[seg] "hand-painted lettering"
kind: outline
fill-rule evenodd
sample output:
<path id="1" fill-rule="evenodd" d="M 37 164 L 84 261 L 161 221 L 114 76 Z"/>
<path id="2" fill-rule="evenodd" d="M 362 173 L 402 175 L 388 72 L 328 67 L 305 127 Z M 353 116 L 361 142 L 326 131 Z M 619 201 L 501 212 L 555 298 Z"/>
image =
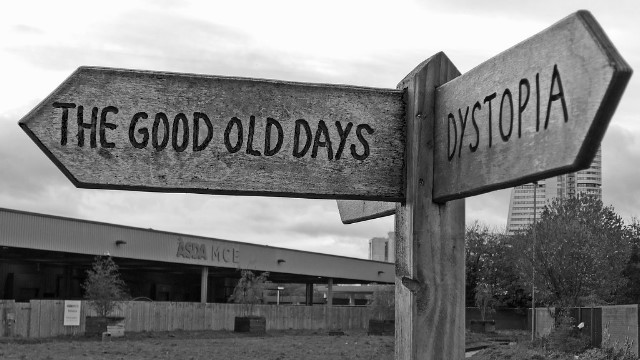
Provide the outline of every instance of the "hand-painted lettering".
<path id="1" fill-rule="evenodd" d="M 513 104 L 512 97 L 511 93 L 509 89 L 505 89 L 504 93 L 503 93 L 500 105 L 499 120 L 499 128 L 501 139 L 505 142 L 509 141 L 509 139 L 512 133 L 513 127 Z M 509 120 L 509 129 L 507 133 L 504 132 L 503 117 L 505 98 L 507 98 L 508 96 L 509 102 L 508 101 L 510 111 Z"/>
<path id="2" fill-rule="evenodd" d="M 455 119 L 455 116 L 451 113 L 449 113 L 447 119 L 448 139 L 447 144 L 448 142 L 448 160 L 451 161 L 455 155 L 457 143 L 457 127 Z M 451 140 L 452 136 L 451 132 L 451 128 L 452 124 L 454 129 L 453 138 L 454 142 L 453 143 L 453 148 L 451 145 Z"/>
<path id="3" fill-rule="evenodd" d="M 460 157 L 462 148 L 464 135 L 469 111 L 469 107 L 467 105 L 465 114 L 463 119 L 462 113 L 460 108 L 458 110 L 461 126 L 460 140 L 459 144 L 458 157 Z"/>
<path id="4" fill-rule="evenodd" d="M 280 123 L 276 120 L 268 116 L 265 131 L 265 137 L 264 156 L 272 156 L 278 153 L 282 147 L 284 139 L 284 134 L 283 129 Z M 272 130 L 275 126 L 277 133 L 277 138 L 275 146 L 272 148 L 271 146 Z"/>
<path id="5" fill-rule="evenodd" d="M 552 102 L 560 100 L 563 112 L 563 117 L 565 124 L 568 120 L 568 112 L 564 95 L 560 74 L 557 68 L 557 65 L 554 65 L 551 83 L 550 87 L 550 91 L 544 127 L 545 131 L 547 129 L 551 110 Z M 556 84 L 558 88 L 558 92 L 554 94 L 553 91 Z"/>
<path id="6" fill-rule="evenodd" d="M 488 123 L 489 143 L 489 148 L 493 147 L 492 146 L 492 110 L 491 101 L 496 98 L 497 94 L 495 92 L 490 95 L 489 95 L 484 98 L 484 101 L 485 105 L 488 101 Z"/>
<path id="7" fill-rule="evenodd" d="M 356 126 L 356 133 L 357 137 L 361 144 L 363 148 L 363 153 L 358 155 L 355 144 L 351 144 L 350 150 L 352 155 L 354 159 L 364 161 L 370 154 L 369 144 L 366 139 L 362 133 L 362 130 L 364 130 L 370 135 L 374 133 L 374 129 L 373 129 L 367 124 L 360 124 Z"/>
<path id="8" fill-rule="evenodd" d="M 92 107 L 90 119 L 84 118 L 84 106 L 66 102 L 53 102 L 52 107 L 59 111 L 60 127 L 60 144 L 68 147 L 69 127 L 69 118 L 75 109 L 77 132 L 77 147 L 84 147 L 87 136 L 85 132 L 89 131 L 88 140 L 91 148 L 99 147 L 105 149 L 122 147 L 114 141 L 122 137 L 114 136 L 124 118 L 130 119 L 123 135 L 132 148 L 143 150 L 149 148 L 156 152 L 171 150 L 180 153 L 190 150 L 195 153 L 205 151 L 216 137 L 214 124 L 207 114 L 196 111 L 189 115 L 183 112 L 175 113 L 137 111 L 131 116 L 114 106 Z M 270 157 L 281 153 L 282 149 L 291 147 L 291 155 L 296 158 L 308 157 L 315 159 L 333 161 L 343 159 L 346 148 L 353 159 L 363 161 L 369 157 L 371 152 L 369 136 L 375 131 L 370 125 L 336 121 L 329 123 L 322 119 L 312 122 L 301 118 L 292 123 L 283 123 L 274 117 L 267 117 L 263 120 L 251 114 L 247 119 L 233 116 L 224 124 L 224 132 L 217 137 L 221 143 L 217 144 L 214 151 L 225 151 L 230 154 L 241 153 L 257 157 Z"/>
<path id="9" fill-rule="evenodd" d="M 93 106 L 90 123 L 84 123 L 84 106 L 78 106 L 77 111 L 77 139 L 78 147 L 83 147 L 85 138 L 84 133 L 84 129 L 90 130 L 90 148 L 97 148 L 97 140 L 96 142 L 97 134 L 97 121 L 99 108 Z"/>
<path id="10" fill-rule="evenodd" d="M 307 121 L 303 119 L 299 119 L 295 121 L 294 135 L 293 154 L 294 157 L 299 158 L 303 157 L 311 146 L 311 130 L 309 125 Z M 304 129 L 305 135 L 305 143 L 302 149 L 299 148 L 300 142 L 301 129 Z"/>
<path id="11" fill-rule="evenodd" d="M 536 85 L 536 132 L 538 132 L 540 127 L 540 88 L 539 77 L 539 73 L 536 73 L 535 77 Z"/>
<path id="12" fill-rule="evenodd" d="M 318 154 L 318 147 L 325 147 L 327 150 L 327 154 L 328 160 L 333 160 L 333 153 L 331 141 L 329 134 L 329 131 L 324 121 L 320 120 L 315 134 L 312 152 L 311 155 L 312 158 L 316 158 Z M 319 139 L 323 136 L 324 140 Z"/>
<path id="13" fill-rule="evenodd" d="M 524 78 L 519 81 L 518 104 L 518 138 L 521 138 L 522 117 L 522 113 L 523 113 L 527 105 L 529 99 L 530 93 L 530 87 L 528 79 Z M 523 85 L 526 90 L 526 96 L 523 102 L 523 95 L 522 97 L 523 89 Z"/>
<path id="14" fill-rule="evenodd" d="M 232 117 L 228 123 L 225 129 L 224 136 L 224 141 L 226 149 L 229 153 L 234 153 L 238 152 L 241 148 L 243 144 L 243 129 L 242 122 L 236 117 Z M 232 130 L 234 126 L 237 128 L 236 133 L 236 144 L 232 146 L 230 138 Z"/>
<path id="15" fill-rule="evenodd" d="M 250 155 L 257 156 L 261 156 L 261 155 L 260 151 L 256 150 L 253 149 L 253 142 L 255 130 L 255 116 L 251 115 L 250 118 L 248 134 L 246 153 Z"/>
<path id="16" fill-rule="evenodd" d="M 160 112 L 155 115 L 155 119 L 152 128 L 152 147 L 157 151 L 161 151 L 167 146 L 169 139 L 170 135 L 170 127 L 168 118 L 165 113 Z M 162 123 L 162 132 L 163 136 L 162 140 L 158 143 L 158 136 L 160 125 Z"/>
<path id="17" fill-rule="evenodd" d="M 499 92 L 494 92 L 482 98 L 482 106 L 480 100 L 474 102 L 471 112 L 471 120 L 474 130 L 469 134 L 466 130 L 469 106 L 459 107 L 457 120 L 454 111 L 446 112 L 447 142 L 447 159 L 452 162 L 457 151 L 458 158 L 462 157 L 463 148 L 466 143 L 465 137 L 472 137 L 468 141 L 469 153 L 474 153 L 478 150 L 481 134 L 487 134 L 482 137 L 488 139 L 488 148 L 494 147 L 493 138 L 494 108 L 492 102 L 500 98 L 499 108 L 496 109 L 498 117 L 497 126 L 502 142 L 514 141 L 514 127 L 517 126 L 517 139 L 527 136 L 533 136 L 540 131 L 541 122 L 541 93 L 547 94 L 540 87 L 540 73 L 535 73 L 533 79 L 527 78 L 521 78 L 517 83 L 517 92 L 513 92 L 508 86 Z M 567 102 L 567 95 L 563 86 L 560 70 L 556 63 L 553 67 L 548 85 L 548 98 L 546 112 L 542 114 L 544 116 L 543 129 L 547 130 L 551 119 L 557 119 L 563 124 L 569 121 Z M 486 116 L 486 123 L 477 120 Z M 529 104 L 535 100 L 535 107 Z M 532 131 L 535 121 L 535 132 Z M 517 99 L 513 98 L 517 95 Z"/>
<path id="18" fill-rule="evenodd" d="M 213 126 L 208 116 L 204 113 L 198 112 L 194 112 L 193 117 L 193 152 L 197 152 L 205 149 L 213 138 Z M 200 129 L 200 121 L 203 120 L 206 127 L 206 135 L 203 141 L 199 143 Z"/>
<path id="19" fill-rule="evenodd" d="M 186 115 L 182 113 L 178 113 L 174 118 L 172 126 L 171 136 L 172 144 L 173 149 L 177 152 L 183 152 L 187 148 L 189 140 L 189 128 L 188 121 Z M 181 127 L 182 133 L 182 137 L 181 142 L 182 143 L 178 144 L 179 140 L 179 133 Z"/>
<path id="20" fill-rule="evenodd" d="M 476 110 L 481 110 L 481 106 L 479 101 L 476 101 L 476 102 L 473 107 L 472 112 L 472 124 L 474 128 L 476 136 L 476 138 L 475 145 L 469 144 L 469 148 L 472 153 L 476 151 L 479 145 L 480 133 L 478 125 L 476 121 L 475 114 Z"/>
<path id="21" fill-rule="evenodd" d="M 115 148 L 115 143 L 107 141 L 106 136 L 106 129 L 113 130 L 117 128 L 117 124 L 107 122 L 107 114 L 111 112 L 111 113 L 116 114 L 118 113 L 118 109 L 113 106 L 107 106 L 101 110 L 99 129 L 100 139 L 100 144 L 102 148 Z"/>
<path id="22" fill-rule="evenodd" d="M 347 125 L 343 130 L 342 124 L 338 121 L 335 122 L 335 123 L 338 133 L 340 140 L 340 142 L 338 148 L 336 152 L 335 159 L 338 160 L 340 159 L 344 149 L 349 134 L 353 126 L 352 122 L 347 123 Z"/>
<path id="23" fill-rule="evenodd" d="M 142 140 L 138 141 L 135 136 L 135 132 L 136 126 L 139 120 L 143 118 L 143 120 L 148 118 L 148 114 L 144 112 L 137 112 L 133 117 L 130 123 L 129 130 L 128 135 L 129 133 L 129 141 L 134 147 L 138 149 L 142 149 L 146 147 L 148 143 L 149 137 L 149 130 L 145 127 L 138 129 L 138 133 L 142 136 Z"/>
<path id="24" fill-rule="evenodd" d="M 62 108 L 63 110 L 61 120 L 61 137 L 60 144 L 64 147 L 67 143 L 67 139 L 68 117 L 68 110 L 76 107 L 75 103 L 63 103 L 55 102 L 51 105 L 55 108 Z"/>

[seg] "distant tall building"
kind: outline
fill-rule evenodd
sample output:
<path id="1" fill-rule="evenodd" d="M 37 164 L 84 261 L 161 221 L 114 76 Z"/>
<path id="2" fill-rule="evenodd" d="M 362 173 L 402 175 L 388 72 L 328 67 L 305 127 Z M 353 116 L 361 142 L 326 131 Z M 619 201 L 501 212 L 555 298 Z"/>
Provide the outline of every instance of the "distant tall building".
<path id="1" fill-rule="evenodd" d="M 389 262 L 395 262 L 395 232 L 389 232 L 387 238 L 377 237 L 373 238 L 369 240 L 369 259 L 373 260 Z"/>
<path id="2" fill-rule="evenodd" d="M 589 169 L 550 178 L 539 182 L 536 189 L 532 183 L 519 186 L 512 189 L 507 224 L 507 232 L 511 234 L 532 224 L 534 219 L 534 203 L 537 211 L 538 220 L 545 206 L 557 197 L 572 197 L 580 194 L 593 195 L 601 199 L 602 195 L 601 188 L 602 184 L 601 169 L 601 152 L 599 149 Z M 534 201 L 534 189 L 536 194 L 536 198 Z"/>

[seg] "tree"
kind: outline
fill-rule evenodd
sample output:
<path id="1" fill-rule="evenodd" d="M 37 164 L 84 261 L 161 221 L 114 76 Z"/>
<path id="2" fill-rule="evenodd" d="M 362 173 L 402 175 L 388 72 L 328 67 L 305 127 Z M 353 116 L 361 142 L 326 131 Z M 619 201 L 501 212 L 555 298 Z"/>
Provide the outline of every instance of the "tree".
<path id="1" fill-rule="evenodd" d="M 475 297 L 475 304 L 480 310 L 481 318 L 482 322 L 486 320 L 486 315 L 495 312 L 495 307 L 497 302 L 494 296 L 493 290 L 489 284 L 484 283 L 480 283 L 476 286 Z"/>
<path id="2" fill-rule="evenodd" d="M 489 227 L 476 221 L 467 227 L 465 237 L 466 282 L 465 286 L 466 294 L 466 306 L 476 306 L 478 289 L 484 290 L 483 297 L 490 296 L 495 305 L 514 307 L 522 307 L 527 305 L 527 300 L 524 296 L 524 291 L 514 264 L 511 245 L 505 235 L 489 229 Z"/>
<path id="3" fill-rule="evenodd" d="M 631 224 L 627 227 L 631 241 L 631 251 L 629 259 L 625 267 L 622 272 L 622 275 L 625 279 L 627 283 L 621 288 L 616 299 L 617 304 L 628 303 L 640 304 L 640 222 L 634 217 Z"/>
<path id="4" fill-rule="evenodd" d="M 522 280 L 531 286 L 532 266 L 535 270 L 536 299 L 540 299 L 541 303 L 561 307 L 601 304 L 610 301 L 616 289 L 624 282 L 621 272 L 627 262 L 630 246 L 628 232 L 622 220 L 610 205 L 606 207 L 597 198 L 588 196 L 580 196 L 569 198 L 557 198 L 544 209 L 539 222 L 513 237 L 514 251 L 520 258 L 514 263 L 518 264 Z M 535 252 L 532 256 L 535 244 Z"/>
<path id="5" fill-rule="evenodd" d="M 232 295 L 230 296 L 229 301 L 239 304 L 243 304 L 242 309 L 243 314 L 246 316 L 251 314 L 253 310 L 253 305 L 263 303 L 264 297 L 264 293 L 267 283 L 268 272 L 264 272 L 257 276 L 251 270 L 241 270 L 241 276 L 237 283 Z"/>
<path id="6" fill-rule="evenodd" d="M 477 220 L 474 223 L 466 227 L 465 236 L 465 284 L 466 306 L 471 307 L 475 305 L 475 294 L 478 283 L 478 278 L 481 277 L 480 270 L 482 269 L 483 259 L 486 253 L 486 247 L 485 245 L 490 234 L 488 227 L 481 225 Z"/>
<path id="7" fill-rule="evenodd" d="M 395 285 L 377 285 L 373 293 L 369 304 L 371 309 L 372 317 L 378 320 L 393 320 L 395 317 Z"/>
<path id="8" fill-rule="evenodd" d="M 125 282 L 121 279 L 117 266 L 110 256 L 97 256 L 94 260 L 91 269 L 87 270 L 87 277 L 82 286 L 84 290 L 84 298 L 89 300 L 89 306 L 97 312 L 98 316 L 104 319 L 113 311 L 119 308 L 122 301 L 128 299 L 128 292 Z"/>

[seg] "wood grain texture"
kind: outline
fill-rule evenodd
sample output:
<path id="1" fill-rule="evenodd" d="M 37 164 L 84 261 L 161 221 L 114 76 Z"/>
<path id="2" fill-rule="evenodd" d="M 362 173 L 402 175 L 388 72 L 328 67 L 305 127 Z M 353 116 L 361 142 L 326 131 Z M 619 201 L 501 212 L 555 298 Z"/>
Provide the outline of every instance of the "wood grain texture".
<path id="1" fill-rule="evenodd" d="M 373 201 L 351 200 L 337 200 L 337 203 L 341 219 L 344 224 L 350 224 L 370 220 L 395 214 L 396 203 L 390 202 Z"/>
<path id="2" fill-rule="evenodd" d="M 77 187 L 150 191 L 281 196 L 315 198 L 384 200 L 397 201 L 404 198 L 402 171 L 404 155 L 404 105 L 401 91 L 394 90 L 183 74 L 86 67 L 81 67 L 40 104 L 20 121 L 20 125 Z"/>
<path id="3" fill-rule="evenodd" d="M 458 76 L 459 72 L 443 53 L 439 53 L 421 64 L 398 85 L 398 89 L 407 89 L 407 135 L 406 165 L 407 169 L 406 202 L 397 207 L 396 216 L 396 359 L 462 359 L 464 355 L 465 338 L 464 334 L 465 314 L 464 310 L 465 288 L 464 237 L 465 204 L 463 199 L 440 204 L 434 203 L 432 199 L 434 172 L 433 161 L 434 153 L 435 91 L 436 87 Z"/>
<path id="4" fill-rule="evenodd" d="M 442 202 L 518 185 L 585 168 L 590 165 L 632 72 L 590 13 L 581 11 L 567 17 L 549 28 L 489 60 L 454 80 L 439 87 L 436 93 L 435 201 Z"/>

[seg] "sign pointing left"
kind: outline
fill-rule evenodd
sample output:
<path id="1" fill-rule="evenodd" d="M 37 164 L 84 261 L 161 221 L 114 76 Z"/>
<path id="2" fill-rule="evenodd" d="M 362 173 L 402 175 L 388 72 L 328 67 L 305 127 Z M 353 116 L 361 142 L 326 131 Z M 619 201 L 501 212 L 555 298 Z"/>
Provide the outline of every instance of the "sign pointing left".
<path id="1" fill-rule="evenodd" d="M 405 144 L 402 92 L 395 90 L 182 74 L 87 67 L 80 67 L 47 98 L 21 120 L 19 124 L 47 155 L 77 187 L 149 191 L 281 196 L 289 197 L 399 201 L 403 199 L 403 167 Z"/>

